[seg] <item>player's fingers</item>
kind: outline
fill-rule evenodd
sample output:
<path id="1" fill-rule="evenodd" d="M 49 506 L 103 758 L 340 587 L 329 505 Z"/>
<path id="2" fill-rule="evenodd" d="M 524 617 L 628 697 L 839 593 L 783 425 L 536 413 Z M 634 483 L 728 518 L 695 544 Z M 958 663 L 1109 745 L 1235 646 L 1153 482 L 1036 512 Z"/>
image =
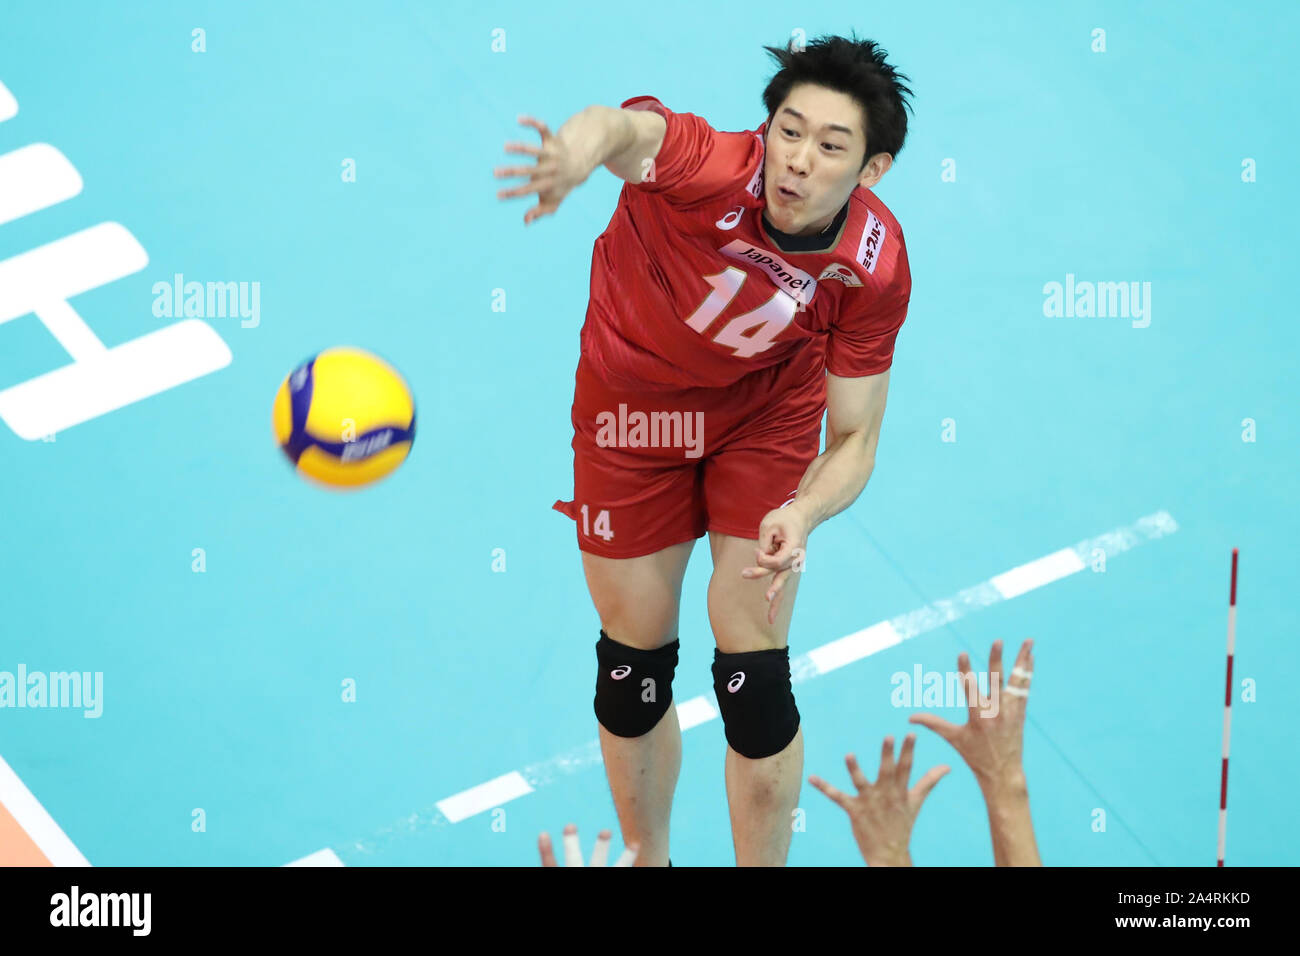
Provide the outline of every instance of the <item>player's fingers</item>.
<path id="1" fill-rule="evenodd" d="M 1033 666 L 1032 643 L 1032 639 L 1028 639 L 1020 646 L 1014 667 L 1032 675 Z"/>
<path id="2" fill-rule="evenodd" d="M 616 867 L 632 867 L 639 853 L 640 845 L 635 843 L 626 847 L 618 859 L 613 865 Z"/>
<path id="3" fill-rule="evenodd" d="M 774 599 L 770 601 L 767 616 L 769 626 L 774 626 L 782 601 L 782 595 L 777 593 Z"/>
<path id="4" fill-rule="evenodd" d="M 968 719 L 972 720 L 976 717 L 980 704 L 980 698 L 977 677 L 971 669 L 969 655 L 964 652 L 959 655 L 958 669 L 962 679 L 963 690 L 967 701 L 968 713 Z"/>
<path id="5" fill-rule="evenodd" d="M 553 214 L 558 205 L 541 202 L 535 206 L 525 214 L 524 223 L 526 225 L 544 216 Z"/>
<path id="6" fill-rule="evenodd" d="M 1017 656 L 1015 667 L 1010 675 L 1004 692 L 1009 696 L 1015 721 L 1023 721 L 1033 672 L 1033 658 L 1031 649 L 1032 641 L 1026 641 L 1022 645 Z"/>
<path id="7" fill-rule="evenodd" d="M 905 788 L 909 779 L 912 768 L 914 747 L 917 737 L 916 733 L 910 733 L 905 737 L 897 766 L 896 777 Z"/>
<path id="8" fill-rule="evenodd" d="M 498 167 L 494 168 L 494 175 L 498 178 L 511 178 L 523 176 L 527 176 L 531 177 L 538 173 L 538 167 L 534 165 L 526 166 Z"/>
<path id="9" fill-rule="evenodd" d="M 849 772 L 851 780 L 860 792 L 867 790 L 871 784 L 861 769 L 854 754 L 848 754 L 845 759 L 847 768 Z"/>
<path id="10" fill-rule="evenodd" d="M 887 735 L 882 744 L 880 769 L 877 784 L 886 779 L 893 772 L 894 764 L 894 738 Z"/>
<path id="11" fill-rule="evenodd" d="M 612 837 L 612 833 L 608 828 L 600 831 L 597 837 L 593 851 L 590 866 L 595 867 L 603 867 L 607 866 L 610 844 Z"/>
<path id="12" fill-rule="evenodd" d="M 999 691 L 1004 685 L 1003 681 L 1002 654 L 1002 641 L 999 639 L 994 642 L 990 653 L 989 668 L 989 684 L 991 693 L 996 680 Z"/>
<path id="13" fill-rule="evenodd" d="M 774 522 L 770 522 L 760 526 L 758 542 L 758 555 L 760 559 L 775 554 L 779 549 L 784 533 L 779 524 Z"/>
<path id="14" fill-rule="evenodd" d="M 782 592 L 786 580 L 791 572 L 787 569 L 777 573 L 771 585 L 766 593 L 766 598 L 770 601 Z"/>
<path id="15" fill-rule="evenodd" d="M 936 715 L 928 713 L 921 713 L 909 716 L 909 723 L 917 724 L 932 730 L 951 743 L 960 731 L 960 727 Z"/>
<path id="16" fill-rule="evenodd" d="M 541 860 L 542 867 L 557 867 L 558 865 L 554 852 L 551 839 L 548 833 L 544 832 L 539 836 L 539 848 Z"/>
<path id="17" fill-rule="evenodd" d="M 565 867 L 580 867 L 584 866 L 580 847 L 579 838 L 576 825 L 570 824 L 565 827 L 563 838 L 565 861 Z"/>
<path id="18" fill-rule="evenodd" d="M 771 575 L 773 571 L 767 568 L 751 566 L 742 570 L 742 577 L 752 579 L 764 577 Z"/>
<path id="19" fill-rule="evenodd" d="M 539 132 L 542 138 L 543 147 L 550 138 L 552 134 L 546 124 L 527 115 L 523 115 L 518 118 L 520 124 L 534 128 Z"/>
<path id="20" fill-rule="evenodd" d="M 500 190 L 497 198 L 514 198 L 534 193 L 542 193 L 553 187 L 554 183 L 553 178 L 538 178 L 524 184 L 507 189 Z"/>
<path id="21" fill-rule="evenodd" d="M 540 156 L 542 150 L 540 146 L 516 142 L 511 142 L 506 144 L 504 148 L 506 152 L 524 154 L 535 156 Z"/>
<path id="22" fill-rule="evenodd" d="M 814 775 L 809 777 L 809 783 L 843 809 L 848 810 L 848 798 L 840 791 L 836 788 L 820 778 Z"/>
<path id="23" fill-rule="evenodd" d="M 946 765 L 941 765 L 930 769 L 910 792 L 911 798 L 915 806 L 919 807 L 940 780 L 952 769 Z"/>
<path id="24" fill-rule="evenodd" d="M 1032 663 L 1032 651 L 1033 639 L 1026 639 L 1019 649 L 1016 662 L 1017 665 L 1029 670 Z"/>

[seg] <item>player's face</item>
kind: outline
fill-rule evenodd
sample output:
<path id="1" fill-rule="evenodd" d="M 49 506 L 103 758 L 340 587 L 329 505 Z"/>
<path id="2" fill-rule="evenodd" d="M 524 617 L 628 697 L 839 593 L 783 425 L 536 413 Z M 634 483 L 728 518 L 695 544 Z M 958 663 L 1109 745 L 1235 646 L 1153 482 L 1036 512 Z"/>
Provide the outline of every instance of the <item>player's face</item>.
<path id="1" fill-rule="evenodd" d="M 830 224 L 859 182 L 869 186 L 880 178 L 874 174 L 879 164 L 874 162 L 861 169 L 866 145 L 864 110 L 848 94 L 811 84 L 795 85 L 770 121 L 767 132 L 764 185 L 768 219 L 783 232 L 796 235 L 814 235 Z M 787 186 L 794 194 L 782 191 Z"/>

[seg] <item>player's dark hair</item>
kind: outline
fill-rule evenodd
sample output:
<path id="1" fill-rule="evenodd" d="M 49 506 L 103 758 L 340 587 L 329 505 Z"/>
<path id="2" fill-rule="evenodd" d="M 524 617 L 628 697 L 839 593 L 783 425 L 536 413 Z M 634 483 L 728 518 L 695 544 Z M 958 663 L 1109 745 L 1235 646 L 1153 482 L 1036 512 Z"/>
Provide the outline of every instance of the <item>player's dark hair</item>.
<path id="1" fill-rule="evenodd" d="M 872 155 L 884 152 L 896 157 L 903 145 L 907 130 L 907 110 L 911 109 L 912 90 L 901 81 L 912 81 L 886 62 L 887 52 L 874 41 L 823 35 L 796 50 L 793 39 L 784 48 L 764 46 L 781 67 L 763 91 L 763 101 L 768 113 L 770 130 L 773 116 L 795 86 L 804 82 L 819 85 L 852 96 L 864 110 L 867 123 L 866 135 L 867 145 L 862 167 Z"/>

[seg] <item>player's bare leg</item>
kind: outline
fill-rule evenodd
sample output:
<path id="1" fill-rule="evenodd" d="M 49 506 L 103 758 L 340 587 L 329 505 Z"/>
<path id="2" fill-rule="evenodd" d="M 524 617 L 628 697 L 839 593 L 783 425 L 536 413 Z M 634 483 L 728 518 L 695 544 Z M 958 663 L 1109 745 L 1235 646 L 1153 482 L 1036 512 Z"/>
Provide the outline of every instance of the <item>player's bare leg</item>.
<path id="1" fill-rule="evenodd" d="M 625 845 L 638 841 L 641 847 L 635 866 L 666 866 L 669 859 L 669 827 L 672 801 L 681 765 L 681 734 L 675 706 L 670 706 L 651 732 L 636 738 L 619 737 L 598 724 L 602 754 Z M 677 640 L 681 585 L 694 541 L 689 541 L 643 557 L 615 560 L 582 553 L 583 563 L 590 593 L 605 632 L 614 641 L 644 650 L 653 650 Z"/>
<path id="2" fill-rule="evenodd" d="M 785 865 L 792 836 L 792 818 L 801 785 L 803 766 L 803 739 L 801 726 L 792 741 L 779 753 L 760 759 L 749 759 L 727 747 L 725 775 L 737 866 Z M 792 573 L 784 584 L 775 624 L 767 624 L 769 604 L 764 596 L 773 579 L 742 579 L 741 570 L 753 566 L 757 541 L 711 532 L 709 536 L 715 566 L 708 592 L 708 610 L 717 645 L 723 653 L 739 653 L 785 647 L 800 575 Z"/>

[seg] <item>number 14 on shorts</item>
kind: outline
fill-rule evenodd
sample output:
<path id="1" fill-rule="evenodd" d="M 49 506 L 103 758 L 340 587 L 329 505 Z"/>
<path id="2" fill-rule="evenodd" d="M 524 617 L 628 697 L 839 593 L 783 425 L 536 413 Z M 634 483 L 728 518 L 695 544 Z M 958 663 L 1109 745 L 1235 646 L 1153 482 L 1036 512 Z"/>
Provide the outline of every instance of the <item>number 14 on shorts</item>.
<path id="1" fill-rule="evenodd" d="M 580 509 L 582 517 L 583 535 L 590 537 L 593 533 L 601 537 L 607 542 L 613 539 L 614 534 L 610 529 L 610 521 L 608 509 L 601 509 L 596 515 L 593 524 L 589 524 L 589 510 L 587 504 L 583 504 Z"/>

